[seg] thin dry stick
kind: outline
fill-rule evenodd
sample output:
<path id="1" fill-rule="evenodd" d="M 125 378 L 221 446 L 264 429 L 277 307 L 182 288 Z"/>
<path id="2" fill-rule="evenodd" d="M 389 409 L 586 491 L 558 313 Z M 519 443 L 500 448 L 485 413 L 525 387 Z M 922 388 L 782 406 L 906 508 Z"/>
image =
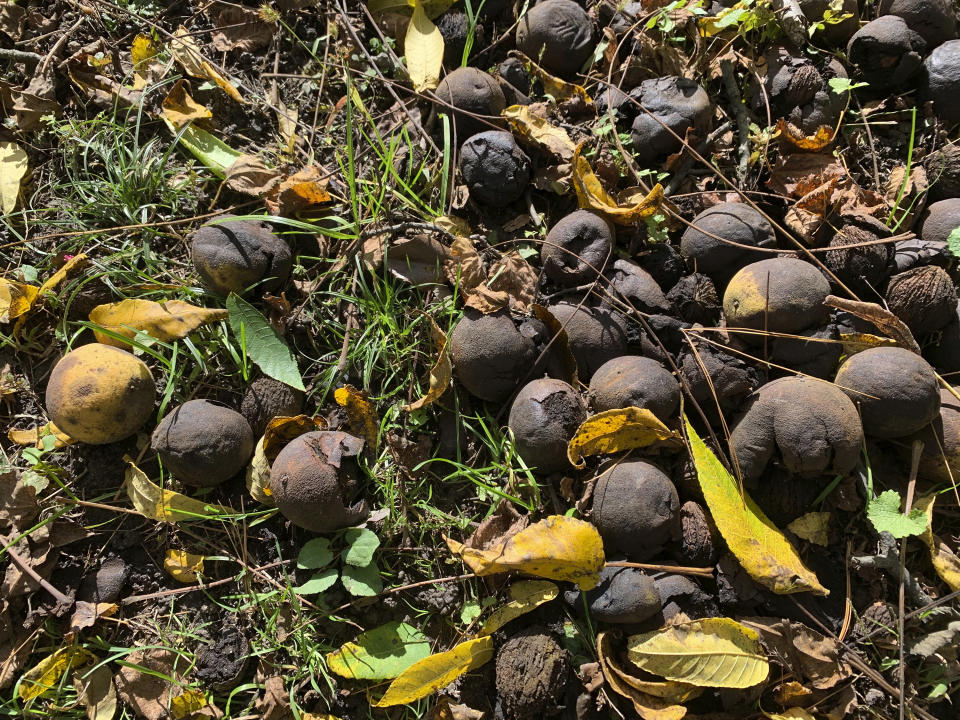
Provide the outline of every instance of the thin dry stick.
<path id="1" fill-rule="evenodd" d="M 475 577 L 475 573 L 467 573 L 459 575 L 442 577 L 434 579 L 430 579 L 388 589 L 383 591 L 372 597 L 357 598 L 330 611 L 329 615 L 335 615 L 349 608 L 358 603 L 365 601 L 372 601 L 383 597 L 416 588 L 428 585 L 459 581 L 469 579 Z"/>
<path id="2" fill-rule="evenodd" d="M 59 604 L 69 606 L 73 604 L 73 599 L 67 596 L 38 574 L 28 563 L 9 547 L 6 551 L 11 560 L 21 571 L 25 573 L 51 595 L 56 599 Z"/>
<path id="3" fill-rule="evenodd" d="M 241 578 L 235 576 L 211 582 L 201 585 L 169 589 L 148 594 L 130 596 L 121 600 L 120 605 L 127 605 L 157 599 L 180 595 L 221 586 L 235 582 L 239 582 Z M 281 560 L 251 569 L 251 571 L 264 571 L 288 563 L 295 561 L 291 559 L 289 560 Z M 243 570 L 242 575 L 248 575 L 247 571 Z"/>
<path id="4" fill-rule="evenodd" d="M 665 572 L 678 574 L 695 575 L 708 577 L 712 577 L 713 573 L 713 569 L 708 567 L 695 567 L 653 564 L 649 564 L 626 561 L 614 561 L 605 563 L 605 567 L 618 567 L 635 568 L 660 572 Z"/>

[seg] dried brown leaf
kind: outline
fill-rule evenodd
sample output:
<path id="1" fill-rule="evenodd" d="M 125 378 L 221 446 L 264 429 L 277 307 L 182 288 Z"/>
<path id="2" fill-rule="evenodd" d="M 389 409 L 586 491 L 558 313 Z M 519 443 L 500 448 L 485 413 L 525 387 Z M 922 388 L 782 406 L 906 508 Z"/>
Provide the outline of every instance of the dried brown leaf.
<path id="1" fill-rule="evenodd" d="M 878 304 L 852 300 L 830 295 L 824 300 L 824 304 L 850 313 L 862 319 L 872 323 L 885 335 L 892 339 L 902 346 L 918 354 L 922 353 L 909 328 L 895 315 Z"/>

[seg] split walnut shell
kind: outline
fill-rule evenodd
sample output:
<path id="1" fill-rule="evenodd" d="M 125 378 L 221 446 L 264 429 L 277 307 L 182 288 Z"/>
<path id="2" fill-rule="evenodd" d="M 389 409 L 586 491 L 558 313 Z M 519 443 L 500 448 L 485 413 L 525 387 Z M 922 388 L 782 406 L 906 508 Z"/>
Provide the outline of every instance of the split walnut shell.
<path id="1" fill-rule="evenodd" d="M 512 403 L 508 419 L 508 425 L 514 436 L 517 452 L 528 466 L 535 467 L 538 472 L 547 473 L 564 470 L 571 466 L 567 457 L 567 445 L 587 416 L 586 409 L 578 394 L 570 385 L 560 380 L 545 378 L 532 381 L 522 388 Z"/>
<path id="2" fill-rule="evenodd" d="M 292 255 L 287 243 L 272 232 L 265 223 L 245 220 L 229 220 L 225 222 L 210 223 L 199 228 L 191 237 L 191 256 L 195 267 L 205 287 L 216 293 L 225 296 L 232 292 L 240 294 L 256 284 L 258 291 L 276 291 L 286 282 L 292 267 Z"/>
<path id="3" fill-rule="evenodd" d="M 838 279 L 860 295 L 867 297 L 874 296 L 890 273 L 893 250 L 891 244 L 876 242 L 890 236 L 889 229 L 881 222 L 870 216 L 862 214 L 854 214 L 843 217 L 843 224 L 829 244 L 830 250 L 823 255 L 823 263 Z M 851 245 L 859 246 L 848 249 L 844 248 Z"/>
<path id="4" fill-rule="evenodd" d="M 907 325 L 916 336 L 936 331 L 944 327 L 955 317 L 958 299 L 956 289 L 952 280 L 945 270 L 937 266 L 929 265 L 916 268 L 894 276 L 889 283 L 886 294 L 887 307 Z"/>

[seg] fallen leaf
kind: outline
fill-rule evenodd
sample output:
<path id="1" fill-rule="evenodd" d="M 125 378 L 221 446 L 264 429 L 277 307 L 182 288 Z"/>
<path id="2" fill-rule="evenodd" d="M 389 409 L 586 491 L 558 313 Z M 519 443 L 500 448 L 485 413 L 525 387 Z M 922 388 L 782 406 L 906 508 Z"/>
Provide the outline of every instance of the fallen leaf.
<path id="1" fill-rule="evenodd" d="M 394 12 L 410 14 L 414 6 L 414 0 L 368 0 L 368 8 L 372 14 L 381 14 L 387 12 Z M 433 19 L 445 12 L 453 5 L 456 0 L 422 0 L 421 4 L 425 12 L 429 18 Z"/>
<path id="2" fill-rule="evenodd" d="M 629 188 L 614 198 L 609 195 L 592 169 L 588 160 L 581 155 L 583 146 L 582 142 L 575 150 L 572 162 L 572 177 L 580 208 L 596 211 L 606 216 L 616 224 L 628 226 L 652 216 L 659 210 L 663 200 L 663 188 L 658 182 L 648 194 L 638 188 Z"/>
<path id="3" fill-rule="evenodd" d="M 336 390 L 334 394 L 335 401 L 342 407 L 346 408 L 351 430 L 355 434 L 365 438 L 366 446 L 372 450 L 376 448 L 380 425 L 376 410 L 369 400 L 366 392 L 358 390 L 351 385 L 347 385 Z"/>
<path id="4" fill-rule="evenodd" d="M 771 720 L 816 720 L 814 716 L 807 710 L 800 708 L 791 708 L 781 713 L 770 713 L 764 712 L 764 715 Z"/>
<path id="5" fill-rule="evenodd" d="M 225 170 L 225 183 L 234 191 L 259 198 L 272 193 L 284 179 L 279 171 L 267 167 L 265 163 L 258 157 L 253 155 L 239 155 Z"/>
<path id="6" fill-rule="evenodd" d="M 438 701 L 426 720 L 486 720 L 488 714 L 474 709 L 465 704 L 453 704 L 449 696 L 442 696 Z"/>
<path id="7" fill-rule="evenodd" d="M 439 82 L 445 46 L 444 39 L 440 31 L 427 15 L 424 9 L 423 0 L 414 0 L 414 10 L 406 32 L 404 44 L 404 54 L 406 59 L 408 72 L 416 92 L 422 92 L 436 88 Z"/>
<path id="8" fill-rule="evenodd" d="M 174 38 L 170 43 L 170 49 L 174 59 L 181 65 L 186 73 L 191 76 L 212 81 L 238 103 L 244 103 L 243 99 L 236 87 L 213 67 L 208 61 L 204 59 L 194 38 L 187 28 L 182 25 L 174 32 Z"/>
<path id="9" fill-rule="evenodd" d="M 464 642 L 448 651 L 431 655 L 409 667 L 392 682 L 385 693 L 377 702 L 371 703 L 374 707 L 386 707 L 412 703 L 444 687 L 467 672 L 480 667 L 491 660 L 494 655 L 494 643 L 492 637 L 484 636 Z"/>
<path id="10" fill-rule="evenodd" d="M 199 127 L 191 124 L 178 130 L 171 122 L 161 115 L 161 118 L 179 142 L 218 177 L 225 178 L 226 172 L 243 154 L 235 150 L 214 135 Z"/>
<path id="11" fill-rule="evenodd" d="M 268 462 L 272 463 L 283 448 L 292 440 L 308 432 L 327 429 L 327 421 L 322 417 L 302 414 L 294 417 L 280 416 L 273 418 L 268 422 L 263 439 L 263 452 Z"/>
<path id="12" fill-rule="evenodd" d="M 932 531 L 933 509 L 936 499 L 936 493 L 920 497 L 915 503 L 915 507 L 923 512 L 928 520 L 926 530 L 919 536 L 927 546 L 930 553 L 932 565 L 939 576 L 953 592 L 960 591 L 960 558 L 951 547 Z"/>
<path id="13" fill-rule="evenodd" d="M 0 208 L 5 216 L 14 212 L 19 200 L 21 189 L 21 182 L 28 172 L 29 162 L 26 152 L 16 143 L 8 141 L 0 142 Z"/>
<path id="14" fill-rule="evenodd" d="M 505 109 L 501 114 L 508 122 L 515 135 L 528 141 L 546 150 L 564 161 L 570 162 L 577 147 L 570 138 L 566 131 L 550 124 L 546 118 L 534 112 L 534 108 L 530 106 L 514 105 Z"/>
<path id="15" fill-rule="evenodd" d="M 843 351 L 843 355 L 848 356 L 873 347 L 890 347 L 897 346 L 897 342 L 889 338 L 879 336 L 865 333 L 841 333 L 839 338 L 842 343 Z"/>
<path id="16" fill-rule="evenodd" d="M 747 688 L 758 684 L 768 677 L 769 665 L 760 643 L 757 632 L 729 618 L 706 618 L 669 626 L 660 630 L 631 636 L 627 642 L 628 656 L 631 662 L 647 672 L 673 680 L 704 687 Z"/>
<path id="17" fill-rule="evenodd" d="M 36 698 L 57 687 L 65 673 L 75 668 L 81 667 L 95 663 L 98 659 L 92 653 L 73 644 L 60 648 L 27 671 L 21 679 L 18 691 L 18 695 L 21 701 L 25 702 Z"/>
<path id="18" fill-rule="evenodd" d="M 260 13 L 256 10 L 222 2 L 217 2 L 210 11 L 215 28 L 210 37 L 214 48 L 221 52 L 228 52 L 236 50 L 243 52 L 253 52 L 269 45 L 277 26 L 273 23 L 265 22 Z"/>
<path id="19" fill-rule="evenodd" d="M 486 280 L 481 258 L 470 238 L 465 236 L 459 236 L 452 242 L 448 252 L 448 258 L 444 265 L 444 271 L 447 279 L 453 287 L 458 288 L 465 295 L 474 288 Z"/>
<path id="20" fill-rule="evenodd" d="M 81 269 L 86 266 L 88 259 L 86 254 L 81 253 L 70 258 L 52 275 L 39 287 L 38 294 L 41 297 L 47 293 L 55 289 L 71 274 L 75 271 Z"/>
<path id="21" fill-rule="evenodd" d="M 246 486 L 252 497 L 258 502 L 271 507 L 275 506 L 269 486 L 271 463 L 264 453 L 264 444 L 265 438 L 261 437 L 255 448 L 254 454 L 246 472 Z"/>
<path id="22" fill-rule="evenodd" d="M 822 153 L 818 154 L 796 153 L 781 155 L 771 170 L 767 185 L 773 191 L 795 198 L 801 198 L 808 193 L 829 183 L 835 183 L 848 179 L 848 174 L 842 164 L 830 154 Z"/>
<path id="23" fill-rule="evenodd" d="M 226 305 L 229 312 L 229 324 L 239 342 L 242 338 L 248 356 L 268 376 L 298 390 L 306 391 L 299 369 L 296 357 L 285 340 L 256 307 L 233 293 L 227 296 Z"/>
<path id="24" fill-rule="evenodd" d="M 928 519 L 924 511 L 916 507 L 912 508 L 909 513 L 901 512 L 902 498 L 896 490 L 888 489 L 876 497 L 870 497 L 870 492 L 866 500 L 866 515 L 878 533 L 886 532 L 897 539 L 922 535 L 929 527 Z"/>
<path id="25" fill-rule="evenodd" d="M 278 186 L 274 187 L 265 199 L 266 208 L 271 214 L 286 217 L 292 216 L 331 201 L 331 196 L 326 189 L 330 177 L 323 176 L 317 167 L 311 165 L 283 179 Z"/>
<path id="26" fill-rule="evenodd" d="M 477 528 L 464 544 L 466 548 L 481 550 L 488 550 L 496 546 L 501 546 L 508 540 L 525 528 L 529 526 L 530 520 L 529 515 L 520 515 L 510 501 L 501 498 L 493 513 L 478 524 Z"/>
<path id="27" fill-rule="evenodd" d="M 178 687 L 185 671 L 190 667 L 190 663 L 185 657 L 166 648 L 152 648 L 144 650 L 135 650 L 123 658 L 123 666 L 113 679 L 120 698 L 139 716 L 148 720 L 167 720 L 171 704 L 171 698 Z"/>
<path id="28" fill-rule="evenodd" d="M 94 335 L 99 343 L 125 348 L 129 345 L 113 336 L 118 335 L 132 339 L 140 332 L 144 332 L 152 337 L 168 342 L 186 337 L 195 330 L 204 325 L 226 319 L 228 315 L 228 310 L 197 307 L 181 300 L 173 300 L 162 303 L 138 299 L 126 299 L 121 301 L 97 306 L 89 314 L 90 321 L 111 333 L 94 330 Z"/>
<path id="29" fill-rule="evenodd" d="M 818 127 L 814 135 L 808 136 L 798 127 L 782 118 L 776 124 L 776 131 L 781 139 L 786 140 L 788 145 L 800 150 L 812 152 L 819 152 L 831 144 L 835 138 L 834 130 L 831 126 L 822 125 Z"/>
<path id="30" fill-rule="evenodd" d="M 6 323 L 26 315 L 32 308 L 39 294 L 39 287 L 5 279 L 0 279 L 0 323 Z"/>
<path id="31" fill-rule="evenodd" d="M 79 631 L 93 626 L 100 617 L 111 617 L 116 614 L 119 608 L 115 603 L 96 603 L 84 601 L 77 601 L 69 623 L 70 631 L 75 633 Z"/>
<path id="32" fill-rule="evenodd" d="M 116 79 L 118 67 L 113 55 L 104 38 L 100 38 L 83 47 L 72 55 L 62 64 L 66 66 L 68 76 L 86 95 L 93 103 L 102 107 L 111 107 L 117 105 L 124 107 L 132 107 L 140 103 L 142 92 L 129 88 Z M 108 75 L 109 70 L 115 71 Z"/>
<path id="33" fill-rule="evenodd" d="M 537 286 L 538 278 L 537 272 L 516 250 L 505 255 L 490 268 L 487 282 L 478 285 L 467 292 L 466 306 L 476 309 L 485 314 L 489 314 L 507 308 L 519 313 L 530 312 Z"/>
<path id="34" fill-rule="evenodd" d="M 40 449 L 44 449 L 47 443 L 46 438 L 52 436 L 52 449 L 65 447 L 76 442 L 60 429 L 51 421 L 42 426 L 23 430 L 16 430 L 12 429 L 8 431 L 8 437 L 12 443 L 22 446 L 30 446 Z"/>
<path id="35" fill-rule="evenodd" d="M 183 720 L 191 716 L 196 712 L 208 704 L 204 693 L 198 689 L 187 688 L 180 694 L 172 698 L 170 704 L 170 715 L 173 720 Z"/>
<path id="36" fill-rule="evenodd" d="M 125 458 L 130 466 L 126 469 L 124 486 L 135 510 L 142 515 L 153 520 L 172 523 L 203 520 L 225 514 L 234 514 L 233 508 L 206 503 L 163 488 L 150 481 L 146 474 L 135 465 L 129 458 Z"/>
<path id="37" fill-rule="evenodd" d="M 153 42 L 150 36 L 139 33 L 134 39 L 131 46 L 131 61 L 133 65 L 133 90 L 142 90 L 148 85 L 158 79 L 160 64 L 155 60 L 159 54 L 159 49 Z"/>
<path id="38" fill-rule="evenodd" d="M 828 536 L 828 527 L 831 516 L 831 512 L 810 512 L 799 517 L 787 525 L 787 529 L 802 539 L 817 545 L 827 547 L 829 543 Z"/>
<path id="39" fill-rule="evenodd" d="M 264 697 L 256 699 L 255 708 L 261 720 L 286 720 L 292 716 L 289 698 L 284 686 L 283 678 L 275 675 L 267 678 L 264 682 Z"/>
<path id="40" fill-rule="evenodd" d="M 36 129 L 46 116 L 60 117 L 62 113 L 62 107 L 56 97 L 56 80 L 54 72 L 54 63 L 47 64 L 46 70 L 32 78 L 25 89 L 12 91 L 13 101 L 13 110 L 15 114 L 17 127 L 23 132 L 28 132 Z"/>
<path id="41" fill-rule="evenodd" d="M 448 388 L 452 377 L 452 365 L 450 360 L 447 336 L 430 316 L 425 316 L 430 324 L 431 334 L 437 355 L 429 375 L 429 390 L 422 398 L 402 407 L 405 412 L 413 412 L 436 402 Z"/>
<path id="42" fill-rule="evenodd" d="M 829 591 L 821 585 L 815 574 L 805 566 L 794 548 L 747 494 L 741 492 L 736 480 L 706 446 L 685 416 L 684 420 L 699 483 L 714 522 L 730 550 L 750 576 L 760 584 L 778 594 L 786 594 L 809 591 L 819 595 L 828 595 Z"/>
<path id="43" fill-rule="evenodd" d="M 84 705 L 88 720 L 112 720 L 116 712 L 117 704 L 117 697 L 113 682 L 112 674 L 108 666 L 102 665 L 86 673 L 75 673 L 73 677 L 74 686 L 78 697 Z"/>
<path id="44" fill-rule="evenodd" d="M 415 663 L 430 656 L 431 647 L 429 639 L 417 628 L 402 622 L 393 621 L 360 634 L 354 642 L 346 643 L 337 650 L 327 654 L 326 659 L 329 669 L 337 674 L 350 679 L 381 680 L 396 678 Z"/>
<path id="45" fill-rule="evenodd" d="M 902 346 L 920 355 L 921 350 L 908 327 L 895 315 L 888 310 L 875 303 L 857 301 L 830 295 L 824 301 L 824 305 L 845 311 L 874 324 L 879 330 Z"/>
<path id="46" fill-rule="evenodd" d="M 850 675 L 850 668 L 840 658 L 841 649 L 838 642 L 807 627 L 801 623 L 779 618 L 749 617 L 740 618 L 740 622 L 758 632 L 769 656 L 774 657 L 803 684 L 819 690 L 831 689 Z"/>
<path id="47" fill-rule="evenodd" d="M 679 438 L 679 434 L 671 430 L 658 419 L 650 409 L 634 407 L 627 407 L 596 413 L 582 423 L 568 444 L 567 457 L 576 468 L 583 469 L 586 465 L 584 457 L 600 454 L 612 454 L 628 450 L 645 447 Z"/>
<path id="48" fill-rule="evenodd" d="M 514 50 L 508 54 L 523 62 L 528 72 L 541 82 L 544 93 L 558 103 L 577 97 L 586 107 L 592 107 L 594 102 L 583 86 L 566 81 L 549 73 L 520 51 Z"/>
<path id="49" fill-rule="evenodd" d="M 198 582 L 203 573 L 204 559 L 203 554 L 194 554 L 179 550 L 167 549 L 163 565 L 164 569 L 173 579 L 185 584 L 192 584 Z"/>
<path id="50" fill-rule="evenodd" d="M 449 538 L 444 538 L 452 553 L 462 556 L 463 560 L 479 577 L 514 570 L 536 576 L 561 581 L 576 582 L 584 591 L 595 587 L 599 581 L 599 573 L 605 563 L 602 540 L 596 528 L 590 523 L 570 517 L 554 515 L 547 518 L 520 531 L 501 544 L 482 550 L 471 548 Z"/>
<path id="51" fill-rule="evenodd" d="M 175 83 L 162 102 L 162 115 L 177 128 L 181 127 L 193 121 L 202 120 L 212 118 L 212 112 L 207 108 L 193 99 L 189 92 L 191 84 L 185 79 L 181 79 Z"/>
<path id="52" fill-rule="evenodd" d="M 512 583 L 509 591 L 511 599 L 508 603 L 496 609 L 486 621 L 477 636 L 491 635 L 511 621 L 556 598 L 560 592 L 558 586 L 548 581 L 529 580 Z"/>

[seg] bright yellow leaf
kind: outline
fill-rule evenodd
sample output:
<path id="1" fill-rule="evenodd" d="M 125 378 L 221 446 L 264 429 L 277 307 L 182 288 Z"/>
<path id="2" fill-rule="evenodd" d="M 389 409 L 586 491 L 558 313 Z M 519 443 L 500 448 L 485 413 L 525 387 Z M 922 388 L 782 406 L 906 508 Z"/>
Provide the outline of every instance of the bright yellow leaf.
<path id="1" fill-rule="evenodd" d="M 583 469 L 585 465 L 584 457 L 600 454 L 610 454 L 648 446 L 679 438 L 678 434 L 667 427 L 648 408 L 628 407 L 609 410 L 595 414 L 582 423 L 569 443 L 567 453 L 569 461 L 578 469 Z"/>
<path id="2" fill-rule="evenodd" d="M 6 323 L 24 315 L 31 310 L 39 294 L 39 287 L 29 285 L 6 279 L 0 279 L 0 323 Z"/>
<path id="3" fill-rule="evenodd" d="M 443 394 L 449 386 L 452 376 L 452 366 L 450 358 L 447 337 L 433 319 L 427 316 L 431 329 L 432 340 L 437 351 L 437 358 L 430 371 L 428 392 L 425 396 L 414 402 L 404 406 L 403 410 L 411 412 L 422 408 L 437 401 Z"/>
<path id="4" fill-rule="evenodd" d="M 835 137 L 834 128 L 824 125 L 820 126 L 812 136 L 808 136 L 799 128 L 781 118 L 777 123 L 775 136 L 780 137 L 799 150 L 817 152 L 822 150 L 832 143 Z"/>
<path id="5" fill-rule="evenodd" d="M 944 582 L 950 587 L 951 591 L 960 591 L 960 559 L 950 546 L 945 543 L 938 535 L 934 534 L 932 527 L 933 519 L 933 509 L 936 499 L 936 494 L 931 494 L 918 499 L 914 506 L 926 513 L 928 520 L 927 527 L 921 538 L 928 548 L 934 569 Z"/>
<path id="6" fill-rule="evenodd" d="M 246 476 L 246 486 L 251 495 L 256 501 L 268 506 L 272 507 L 276 504 L 272 499 L 272 494 L 269 487 L 270 479 L 271 461 L 265 456 L 264 445 L 265 438 L 261 437 L 256 446 L 253 457 L 247 469 Z"/>
<path id="7" fill-rule="evenodd" d="M 821 585 L 815 574 L 805 566 L 794 548 L 747 494 L 741 492 L 736 480 L 705 445 L 686 418 L 684 419 L 699 483 L 716 526 L 731 551 L 750 576 L 760 584 L 778 594 L 787 594 L 809 591 L 819 595 L 828 595 L 829 591 Z"/>
<path id="8" fill-rule="evenodd" d="M 595 587 L 599 581 L 599 573 L 605 562 L 602 540 L 595 526 L 588 522 L 564 516 L 551 516 L 524 529 L 501 544 L 485 550 L 470 548 L 449 538 L 444 538 L 453 553 L 461 556 L 463 560 L 477 575 L 482 576 L 515 570 L 536 576 L 561 581 L 576 582 L 584 591 Z"/>
<path id="9" fill-rule="evenodd" d="M 171 52 L 174 58 L 183 68 L 188 75 L 199 78 L 211 80 L 227 93 L 234 100 L 239 103 L 244 103 L 243 99 L 236 87 L 213 67 L 208 61 L 204 59 L 195 40 L 187 28 L 181 25 L 176 31 L 170 45 Z"/>
<path id="10" fill-rule="evenodd" d="M 16 143 L 8 141 L 0 142 L 0 209 L 4 215 L 15 212 L 21 188 L 21 182 L 27 173 L 29 163 L 27 153 Z"/>
<path id="11" fill-rule="evenodd" d="M 485 623 L 478 634 L 480 636 L 491 635 L 511 621 L 533 610 L 537 607 L 556 598 L 560 592 L 558 586 L 551 582 L 545 581 L 530 580 L 513 583 L 510 587 L 510 601 L 494 611 Z"/>
<path id="12" fill-rule="evenodd" d="M 627 644 L 629 660 L 644 671 L 672 680 L 703 687 L 746 688 L 759 684 L 768 677 L 769 666 L 757 632 L 729 618 L 705 618 L 699 620 L 668 626 L 659 630 L 628 637 Z"/>
<path id="13" fill-rule="evenodd" d="M 362 436 L 366 442 L 366 446 L 372 450 L 376 448 L 379 425 L 379 420 L 373 404 L 369 401 L 367 393 L 359 390 L 349 384 L 336 390 L 334 396 L 336 402 L 342 407 L 346 408 L 351 430 L 354 434 Z"/>
<path id="14" fill-rule="evenodd" d="M 208 705 L 204 692 L 196 689 L 187 688 L 180 694 L 170 699 L 170 715 L 173 720 L 182 720 L 188 717 L 197 711 Z"/>
<path id="15" fill-rule="evenodd" d="M 543 87 L 544 93 L 558 103 L 577 96 L 585 106 L 592 107 L 594 102 L 583 86 L 566 81 L 549 73 L 520 51 L 510 51 L 511 56 L 515 57 L 525 64 L 527 70 L 539 80 Z"/>
<path id="16" fill-rule="evenodd" d="M 125 458 L 129 465 L 125 474 L 125 485 L 128 496 L 137 512 L 150 519 L 171 523 L 202 520 L 222 514 L 234 514 L 233 508 L 206 503 L 160 487 L 151 481 L 129 458 Z"/>
<path id="17" fill-rule="evenodd" d="M 546 119 L 533 112 L 529 106 L 519 105 L 514 105 L 505 109 L 501 114 L 508 122 L 513 133 L 545 149 L 562 160 L 567 161 L 571 159 L 576 148 L 566 131 L 549 123 Z"/>
<path id="18" fill-rule="evenodd" d="M 263 453 L 268 463 L 272 463 L 283 448 L 292 440 L 306 433 L 327 429 L 327 421 L 320 416 L 310 416 L 302 414 L 294 417 L 279 416 L 271 419 L 266 426 L 263 442 Z"/>
<path id="19" fill-rule="evenodd" d="M 89 314 L 89 321 L 113 333 L 133 339 L 138 330 L 160 340 L 168 342 L 186 337 L 200 326 L 228 318 L 228 312 L 224 309 L 213 309 L 198 307 L 183 301 L 174 300 L 163 303 L 139 299 L 127 299 L 122 301 L 97 306 Z M 94 334 L 98 342 L 123 348 L 128 347 L 128 343 L 95 329 Z"/>
<path id="20" fill-rule="evenodd" d="M 18 693 L 20 698 L 24 702 L 35 698 L 56 687 L 65 673 L 74 668 L 90 665 L 97 660 L 96 656 L 84 649 L 71 644 L 58 649 L 24 674 L 20 684 Z"/>
<path id="21" fill-rule="evenodd" d="M 412 665 L 394 680 L 380 700 L 372 704 L 376 707 L 385 707 L 412 703 L 444 687 L 465 673 L 480 667 L 491 660 L 494 654 L 494 643 L 492 637 L 484 636 L 460 644 L 449 651 L 432 655 Z"/>
<path id="22" fill-rule="evenodd" d="M 133 90 L 141 90 L 149 84 L 155 60 L 160 50 L 148 35 L 138 34 L 134 39 L 131 46 L 131 60 L 134 68 L 133 85 Z"/>
<path id="23" fill-rule="evenodd" d="M 61 448 L 76 442 L 60 429 L 51 421 L 41 426 L 22 430 L 8 430 L 8 438 L 14 443 L 21 446 L 32 446 L 41 450 L 44 446 L 44 438 L 49 435 L 54 436 L 53 448 Z"/>
<path id="24" fill-rule="evenodd" d="M 660 208 L 663 201 L 663 188 L 658 182 L 648 194 L 638 188 L 627 188 L 616 199 L 609 195 L 591 168 L 588 160 L 582 157 L 582 142 L 574 151 L 572 163 L 572 179 L 580 207 L 601 213 L 617 224 L 627 226 L 653 216 Z"/>
<path id="25" fill-rule="evenodd" d="M 175 127 L 179 128 L 192 121 L 212 118 L 212 113 L 209 109 L 192 98 L 189 92 L 189 84 L 187 80 L 181 78 L 171 89 L 162 102 L 162 113 Z"/>
<path id="26" fill-rule="evenodd" d="M 799 517 L 787 525 L 787 529 L 802 539 L 817 545 L 826 547 L 829 543 L 828 536 L 828 528 L 831 512 L 810 512 Z"/>
<path id="27" fill-rule="evenodd" d="M 203 573 L 204 561 L 204 556 L 179 550 L 168 549 L 163 563 L 164 569 L 171 577 L 181 583 L 190 584 L 198 582 L 200 577 Z"/>
<path id="28" fill-rule="evenodd" d="M 404 50 L 408 73 L 414 86 L 415 91 L 420 92 L 436 88 L 439 82 L 445 45 L 443 37 L 436 25 L 432 22 L 425 12 L 422 0 L 415 0 L 414 9 L 405 37 Z"/>
<path id="29" fill-rule="evenodd" d="M 87 264 L 88 259 L 86 255 L 82 253 L 72 257 L 39 287 L 38 295 L 42 296 L 55 289 L 74 271 L 83 267 Z"/>

